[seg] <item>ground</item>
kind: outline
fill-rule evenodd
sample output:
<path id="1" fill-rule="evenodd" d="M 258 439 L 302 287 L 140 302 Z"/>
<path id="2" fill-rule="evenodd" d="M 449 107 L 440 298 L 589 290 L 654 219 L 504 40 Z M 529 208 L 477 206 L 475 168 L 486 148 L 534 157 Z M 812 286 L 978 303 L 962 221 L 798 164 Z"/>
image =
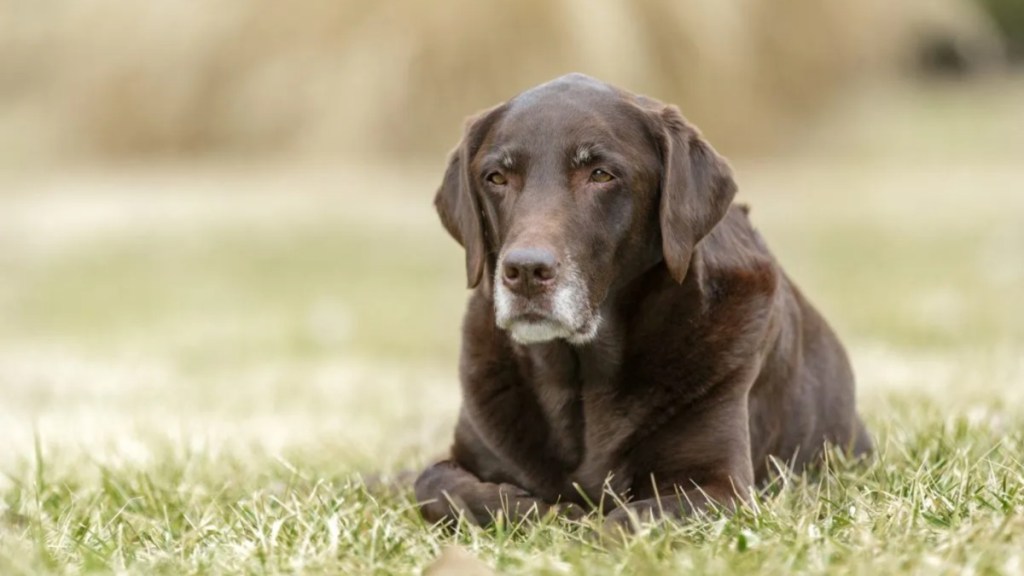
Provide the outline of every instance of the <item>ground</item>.
<path id="1" fill-rule="evenodd" d="M 787 478 L 740 514 L 647 529 L 623 544 L 593 538 L 594 522 L 546 521 L 533 526 L 462 527 L 452 535 L 420 521 L 407 493 L 371 496 L 356 479 L 357 472 L 393 472 L 426 464 L 447 447 L 459 401 L 455 373 L 458 326 L 465 297 L 462 256 L 435 219 L 430 202 L 443 162 L 424 167 L 256 166 L 225 163 L 8 172 L 0 176 L 0 474 L 0 572 L 236 573 L 240 572 L 417 573 L 454 544 L 501 573 L 751 573 L 1024 573 L 1024 96 L 1024 81 L 1003 79 L 923 88 L 891 88 L 850 98 L 837 115 L 801 139 L 806 143 L 769 160 L 735 162 L 743 200 L 784 266 L 847 341 L 859 380 L 859 403 L 880 449 L 870 464 L 835 461 L 819 475 Z"/>

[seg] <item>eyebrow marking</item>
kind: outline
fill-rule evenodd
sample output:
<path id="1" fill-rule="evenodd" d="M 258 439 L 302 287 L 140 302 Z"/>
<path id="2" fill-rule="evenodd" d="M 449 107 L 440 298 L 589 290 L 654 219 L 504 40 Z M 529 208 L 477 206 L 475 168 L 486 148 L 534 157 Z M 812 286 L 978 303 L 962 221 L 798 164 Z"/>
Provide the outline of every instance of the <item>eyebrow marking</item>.
<path id="1" fill-rule="evenodd" d="M 499 158 L 499 162 L 501 166 L 508 170 L 512 170 L 515 166 L 515 159 L 511 153 L 507 150 L 501 150 Z"/>
<path id="2" fill-rule="evenodd" d="M 571 164 L 573 168 L 578 168 L 586 166 L 595 160 L 595 150 L 593 145 L 589 144 L 584 144 L 576 148 L 570 159 Z"/>

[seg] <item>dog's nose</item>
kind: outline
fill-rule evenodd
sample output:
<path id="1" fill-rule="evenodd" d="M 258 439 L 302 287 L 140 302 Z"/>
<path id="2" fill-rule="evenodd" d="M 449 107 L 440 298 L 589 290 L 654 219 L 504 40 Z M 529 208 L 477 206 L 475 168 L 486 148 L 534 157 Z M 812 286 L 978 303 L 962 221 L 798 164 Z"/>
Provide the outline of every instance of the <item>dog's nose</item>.
<path id="1" fill-rule="evenodd" d="M 502 260 L 502 278 L 505 285 L 510 289 L 516 292 L 524 292 L 548 285 L 555 279 L 559 263 L 556 256 L 551 250 L 539 248 L 518 248 L 508 251 Z"/>

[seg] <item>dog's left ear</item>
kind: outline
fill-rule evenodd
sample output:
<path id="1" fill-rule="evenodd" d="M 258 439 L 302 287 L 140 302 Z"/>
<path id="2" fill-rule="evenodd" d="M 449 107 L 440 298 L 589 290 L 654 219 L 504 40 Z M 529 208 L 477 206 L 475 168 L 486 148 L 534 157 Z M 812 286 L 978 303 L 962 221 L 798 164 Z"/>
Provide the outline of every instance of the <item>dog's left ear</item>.
<path id="1" fill-rule="evenodd" d="M 656 112 L 661 129 L 661 141 L 663 169 L 660 206 L 660 222 L 663 255 L 671 276 L 681 284 L 687 275 L 695 246 L 705 236 L 723 219 L 737 191 L 737 187 L 728 164 L 701 136 L 699 131 L 687 122 L 676 106 L 663 106 Z"/>

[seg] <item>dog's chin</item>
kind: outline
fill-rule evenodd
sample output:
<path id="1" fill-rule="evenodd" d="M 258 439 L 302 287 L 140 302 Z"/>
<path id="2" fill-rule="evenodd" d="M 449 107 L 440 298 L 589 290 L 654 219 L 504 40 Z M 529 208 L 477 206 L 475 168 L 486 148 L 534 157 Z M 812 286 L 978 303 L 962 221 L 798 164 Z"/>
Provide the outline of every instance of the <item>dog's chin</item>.
<path id="1" fill-rule="evenodd" d="M 563 339 L 574 345 L 582 345 L 590 342 L 596 337 L 600 324 L 600 316 L 591 318 L 578 327 L 571 327 L 559 321 L 547 318 L 525 318 L 515 319 L 509 322 L 503 327 L 509 334 L 513 340 L 520 344 L 527 345 L 544 343 L 559 339 Z"/>

